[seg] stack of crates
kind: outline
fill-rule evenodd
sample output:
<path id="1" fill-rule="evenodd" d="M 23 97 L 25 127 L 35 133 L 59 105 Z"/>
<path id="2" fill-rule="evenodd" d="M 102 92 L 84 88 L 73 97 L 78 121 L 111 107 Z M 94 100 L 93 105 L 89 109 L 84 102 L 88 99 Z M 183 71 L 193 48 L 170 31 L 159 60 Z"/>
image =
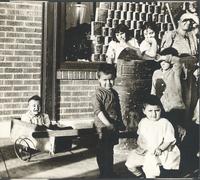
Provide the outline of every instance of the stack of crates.
<path id="1" fill-rule="evenodd" d="M 158 37 L 161 39 L 165 31 L 173 30 L 173 26 L 171 22 L 169 14 L 164 10 L 164 2 L 99 2 L 99 6 L 96 10 L 95 21 L 91 21 L 91 38 L 93 46 L 93 51 L 91 59 L 93 61 L 106 61 L 106 54 L 109 42 L 112 40 L 112 36 L 113 32 L 117 25 L 123 23 L 128 26 L 133 33 L 133 37 L 137 39 L 142 35 L 142 27 L 145 22 L 152 21 L 156 23 L 158 27 L 159 33 Z"/>

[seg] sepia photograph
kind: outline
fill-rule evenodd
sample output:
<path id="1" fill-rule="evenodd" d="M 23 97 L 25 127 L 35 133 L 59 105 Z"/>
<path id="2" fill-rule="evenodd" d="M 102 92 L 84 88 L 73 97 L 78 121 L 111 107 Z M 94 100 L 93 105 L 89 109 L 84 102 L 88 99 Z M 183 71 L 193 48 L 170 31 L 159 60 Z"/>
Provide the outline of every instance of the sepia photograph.
<path id="1" fill-rule="evenodd" d="M 0 179 L 126 179 L 171 179 L 182 178 L 187 179 L 200 178 L 199 169 L 200 148 L 199 143 L 199 83 L 200 73 L 199 50 L 199 2 L 190 0 L 164 1 L 151 0 L 137 1 L 79 1 L 55 0 L 51 1 L 23 0 L 2 0 L 0 4 Z"/>

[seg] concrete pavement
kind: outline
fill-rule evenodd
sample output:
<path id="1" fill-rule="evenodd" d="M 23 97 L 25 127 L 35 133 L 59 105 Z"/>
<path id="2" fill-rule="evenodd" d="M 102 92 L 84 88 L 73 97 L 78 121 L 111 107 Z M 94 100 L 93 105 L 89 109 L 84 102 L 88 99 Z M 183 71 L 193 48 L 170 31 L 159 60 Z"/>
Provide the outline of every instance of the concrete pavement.
<path id="1" fill-rule="evenodd" d="M 14 152 L 13 144 L 9 138 L 0 138 L 0 178 L 4 178 L 15 179 L 13 178 L 22 179 L 67 179 L 77 178 L 80 179 L 96 179 L 98 176 L 98 168 L 96 162 L 94 150 L 93 148 L 86 148 L 82 147 L 77 148 L 75 147 L 71 152 L 67 152 L 55 154 L 52 158 L 48 153 L 40 153 L 33 157 L 30 162 L 23 162 L 17 158 Z M 134 177 L 126 168 L 124 164 L 127 157 L 129 151 L 121 150 L 117 148 L 115 150 L 115 164 L 114 169 L 118 176 L 118 178 L 129 178 L 133 179 Z M 198 176 L 198 168 L 191 170 L 191 172 L 180 176 L 181 178 L 185 177 L 189 178 Z"/>
<path id="2" fill-rule="evenodd" d="M 60 153 L 56 154 L 52 157 L 47 153 L 40 153 L 36 156 L 31 158 L 30 162 L 23 162 L 17 158 L 14 152 L 13 143 L 7 138 L 3 138 L 5 139 L 0 139 L 0 148 L 1 152 L 0 157 L 0 177 L 7 178 L 35 178 L 40 179 L 59 178 L 96 178 L 98 175 L 98 169 L 95 158 L 94 149 L 81 148 L 75 149 L 70 152 Z M 116 169 L 124 164 L 126 157 L 126 153 L 118 154 L 115 158 Z M 126 169 L 125 167 L 119 171 L 124 171 L 126 177 L 131 175 Z"/>

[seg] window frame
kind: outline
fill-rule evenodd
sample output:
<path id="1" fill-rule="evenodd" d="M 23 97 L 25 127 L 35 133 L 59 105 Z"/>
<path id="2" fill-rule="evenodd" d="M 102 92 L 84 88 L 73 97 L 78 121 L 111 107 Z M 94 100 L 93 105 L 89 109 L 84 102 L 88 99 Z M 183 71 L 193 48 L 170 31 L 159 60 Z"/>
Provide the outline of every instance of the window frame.
<path id="1" fill-rule="evenodd" d="M 58 84 L 57 72 L 60 71 L 75 71 L 92 72 L 96 72 L 100 64 L 104 63 L 106 62 L 90 62 L 66 61 L 65 58 L 64 48 L 65 46 L 65 30 L 66 22 L 65 18 L 66 12 L 66 2 L 43 2 L 43 18 L 42 31 L 43 29 L 42 36 L 42 54 L 41 77 L 41 87 L 42 107 L 42 111 L 48 113 L 51 120 L 57 121 L 59 118 L 56 110 L 57 104 L 57 93 L 56 88 Z"/>

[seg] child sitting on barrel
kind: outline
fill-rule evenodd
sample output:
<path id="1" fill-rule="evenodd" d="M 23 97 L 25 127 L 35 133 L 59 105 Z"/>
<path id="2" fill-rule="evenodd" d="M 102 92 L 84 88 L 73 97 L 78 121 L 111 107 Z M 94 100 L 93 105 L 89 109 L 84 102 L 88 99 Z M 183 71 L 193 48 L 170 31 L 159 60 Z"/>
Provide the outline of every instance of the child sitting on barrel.
<path id="1" fill-rule="evenodd" d="M 119 24 L 114 30 L 113 35 L 113 39 L 109 44 L 106 55 L 107 59 L 106 58 L 107 63 L 112 64 L 117 64 L 117 59 L 118 59 L 120 54 L 124 49 L 128 48 L 135 49 L 139 49 L 139 46 L 137 40 L 130 35 L 129 27 L 123 24 Z"/>

